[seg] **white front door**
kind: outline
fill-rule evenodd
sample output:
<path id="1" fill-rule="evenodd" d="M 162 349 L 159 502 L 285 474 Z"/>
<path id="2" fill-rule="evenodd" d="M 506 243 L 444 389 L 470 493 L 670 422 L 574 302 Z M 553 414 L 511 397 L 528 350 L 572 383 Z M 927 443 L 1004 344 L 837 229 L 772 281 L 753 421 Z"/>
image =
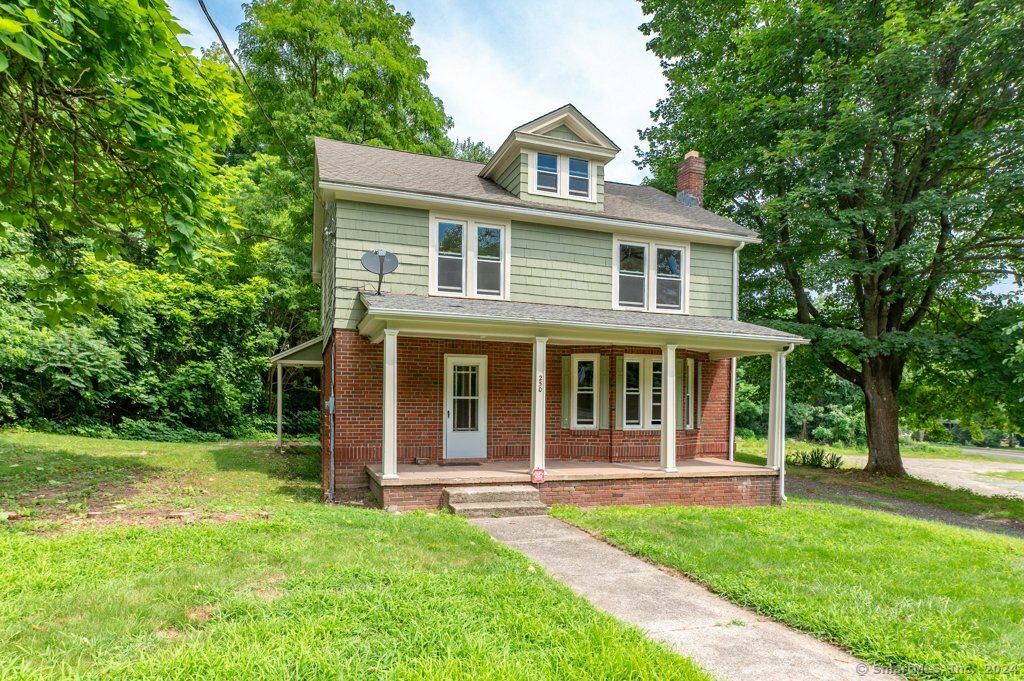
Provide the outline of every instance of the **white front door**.
<path id="1" fill-rule="evenodd" d="M 486 458 L 487 442 L 487 358 L 483 356 L 445 355 L 445 459 Z"/>

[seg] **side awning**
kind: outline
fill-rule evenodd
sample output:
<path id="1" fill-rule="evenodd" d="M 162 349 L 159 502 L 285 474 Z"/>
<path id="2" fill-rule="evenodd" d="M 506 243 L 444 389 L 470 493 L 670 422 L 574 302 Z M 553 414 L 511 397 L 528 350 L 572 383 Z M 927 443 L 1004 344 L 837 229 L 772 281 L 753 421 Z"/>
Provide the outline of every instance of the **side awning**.
<path id="1" fill-rule="evenodd" d="M 322 367 L 322 349 L 323 337 L 320 336 L 270 357 L 270 361 L 272 366 Z"/>

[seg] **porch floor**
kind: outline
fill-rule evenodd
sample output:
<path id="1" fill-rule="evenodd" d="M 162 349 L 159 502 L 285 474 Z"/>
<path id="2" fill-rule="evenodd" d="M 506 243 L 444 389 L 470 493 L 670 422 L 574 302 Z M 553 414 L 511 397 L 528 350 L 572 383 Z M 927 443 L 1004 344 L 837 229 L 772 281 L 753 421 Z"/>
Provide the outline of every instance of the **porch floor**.
<path id="1" fill-rule="evenodd" d="M 714 458 L 696 458 L 677 461 L 676 473 L 666 473 L 653 463 L 622 463 L 598 462 L 554 461 L 545 469 L 545 482 L 636 479 L 643 478 L 692 478 L 746 476 L 777 476 L 779 471 L 768 467 Z M 381 464 L 368 464 L 365 470 L 375 482 L 383 487 L 444 484 L 459 485 L 493 483 L 529 483 L 531 478 L 528 460 L 485 461 L 478 465 L 398 464 L 398 479 L 381 479 Z"/>

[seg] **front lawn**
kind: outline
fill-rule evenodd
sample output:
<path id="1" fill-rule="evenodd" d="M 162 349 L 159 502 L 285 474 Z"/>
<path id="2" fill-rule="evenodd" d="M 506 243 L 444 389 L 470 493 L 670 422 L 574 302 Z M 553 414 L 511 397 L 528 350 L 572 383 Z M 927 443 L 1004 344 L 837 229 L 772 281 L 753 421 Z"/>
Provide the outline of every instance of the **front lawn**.
<path id="1" fill-rule="evenodd" d="M 317 504 L 319 464 L 315 449 L 280 455 L 268 447 L 157 444 L 0 432 L 0 508 L 25 512 L 27 519 L 0 522 L 0 678 L 252 679 L 315 678 L 461 679 L 566 678 L 708 679 L 693 664 L 594 608 L 510 550 L 461 519 L 447 515 L 407 514 L 396 516 L 373 510 Z M 189 509 L 192 517 L 165 517 L 180 509 Z M 84 515 L 97 507 L 104 512 L 96 519 Z"/>
<path id="2" fill-rule="evenodd" d="M 909 476 L 895 478 L 867 473 L 859 469 L 846 468 L 837 470 L 787 464 L 786 469 L 787 480 L 794 478 L 826 484 L 856 492 L 863 492 L 938 507 L 957 513 L 979 518 L 1008 520 L 1024 524 L 1024 500 L 1016 497 L 983 495 L 964 488 L 954 488 L 933 482 Z M 746 453 L 737 452 L 735 460 L 764 465 L 766 461 L 765 455 L 754 454 L 749 448 Z"/>
<path id="3" fill-rule="evenodd" d="M 900 669 L 915 678 L 979 678 L 978 673 L 955 674 L 955 669 L 984 669 L 987 664 L 1021 665 L 1024 655 L 1024 541 L 846 506 L 795 500 L 780 507 L 710 509 L 696 507 L 556 509 L 555 515 L 604 537 L 628 551 L 684 573 L 734 601 L 843 646 L 866 661 Z"/>

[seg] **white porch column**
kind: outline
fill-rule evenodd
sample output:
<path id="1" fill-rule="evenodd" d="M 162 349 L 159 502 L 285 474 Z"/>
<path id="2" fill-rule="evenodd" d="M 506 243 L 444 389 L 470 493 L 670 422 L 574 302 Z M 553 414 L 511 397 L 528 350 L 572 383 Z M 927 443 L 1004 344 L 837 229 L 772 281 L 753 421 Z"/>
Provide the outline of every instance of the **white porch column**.
<path id="1" fill-rule="evenodd" d="M 533 361 L 533 379 L 531 409 L 531 445 L 530 449 L 531 471 L 537 469 L 545 470 L 546 407 L 546 349 L 547 337 L 537 337 L 534 344 Z"/>
<path id="2" fill-rule="evenodd" d="M 276 423 L 277 447 L 280 451 L 283 445 L 282 429 L 283 413 L 283 401 L 282 366 L 279 362 L 276 366 L 276 380 L 277 384 L 276 405 L 276 411 L 277 419 Z"/>
<path id="3" fill-rule="evenodd" d="M 386 329 L 384 340 L 383 430 L 382 437 L 383 448 L 382 463 L 382 479 L 397 479 L 397 344 L 398 330 Z"/>
<path id="4" fill-rule="evenodd" d="M 785 423 L 786 401 L 786 359 L 787 351 L 772 352 L 769 403 L 768 438 L 768 446 L 767 465 L 779 468 L 779 496 L 784 499 L 785 453 Z"/>
<path id="5" fill-rule="evenodd" d="M 676 379 L 676 345 L 664 345 L 662 353 L 662 402 L 661 425 L 661 467 L 666 472 L 676 472 Z"/>

